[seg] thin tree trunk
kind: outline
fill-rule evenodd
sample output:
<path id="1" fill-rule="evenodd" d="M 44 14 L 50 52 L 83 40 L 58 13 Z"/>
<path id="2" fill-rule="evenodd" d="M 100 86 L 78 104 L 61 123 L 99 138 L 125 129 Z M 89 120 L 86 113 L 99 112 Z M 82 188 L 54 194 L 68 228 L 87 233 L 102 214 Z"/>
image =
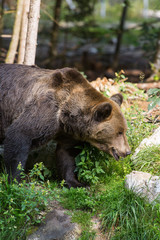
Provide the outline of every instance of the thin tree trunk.
<path id="1" fill-rule="evenodd" d="M 157 45 L 155 58 L 154 63 L 155 68 L 155 72 L 159 72 L 160 70 L 160 32 L 159 30 Z"/>
<path id="2" fill-rule="evenodd" d="M 37 44 L 37 40 L 38 26 L 40 15 L 40 6 L 41 0 L 30 0 L 30 8 L 28 20 L 28 27 L 26 43 L 25 54 L 24 60 L 24 64 L 29 65 L 33 65 L 35 64 L 36 48 Z"/>
<path id="3" fill-rule="evenodd" d="M 18 62 L 19 64 L 23 64 L 24 62 L 25 51 L 26 41 L 27 34 L 28 24 L 28 17 L 30 4 L 30 0 L 24 0 L 23 6 L 22 19 L 21 25 L 20 40 L 19 49 L 18 58 Z"/>
<path id="4" fill-rule="evenodd" d="M 5 0 L 2 0 L 1 4 L 0 17 L 0 48 L 2 45 L 2 40 L 1 35 L 3 31 L 3 22 L 4 8 L 4 4 Z"/>
<path id="5" fill-rule="evenodd" d="M 15 58 L 16 53 L 18 45 L 19 38 L 20 32 L 21 21 L 23 5 L 23 0 L 18 0 L 17 3 L 17 8 L 15 20 L 13 31 L 12 39 L 10 44 L 9 48 L 5 62 L 8 63 L 13 63 Z"/>
<path id="6" fill-rule="evenodd" d="M 57 54 L 57 44 L 58 36 L 59 24 L 61 9 L 62 4 L 62 0 L 56 0 L 55 6 L 54 9 L 54 19 L 52 31 L 51 42 L 51 53 L 50 51 L 51 58 L 54 58 Z"/>
<path id="7" fill-rule="evenodd" d="M 118 58 L 121 45 L 122 38 L 124 31 L 124 24 L 126 19 L 127 11 L 129 4 L 129 0 L 124 0 L 124 5 L 121 18 L 120 21 L 119 29 L 118 30 L 117 41 L 114 55 L 113 60 L 113 68 L 116 69 L 118 65 Z"/>

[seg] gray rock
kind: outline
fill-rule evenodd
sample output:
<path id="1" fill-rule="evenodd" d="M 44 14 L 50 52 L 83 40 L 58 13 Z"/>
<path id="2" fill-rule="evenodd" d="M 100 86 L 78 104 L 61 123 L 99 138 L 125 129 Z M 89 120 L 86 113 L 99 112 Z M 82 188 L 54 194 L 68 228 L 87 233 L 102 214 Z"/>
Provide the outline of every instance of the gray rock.
<path id="1" fill-rule="evenodd" d="M 58 209 L 59 210 L 54 210 L 50 212 L 46 215 L 45 222 L 41 224 L 37 231 L 27 237 L 27 240 L 77 240 L 81 233 L 81 228 L 77 225 L 79 224 L 71 223 L 71 219 L 70 216 L 66 215 L 64 210 Z"/>
<path id="2" fill-rule="evenodd" d="M 130 174 L 126 175 L 125 182 L 125 186 L 126 188 L 131 190 L 142 197 L 144 197 L 149 201 L 147 202 L 151 203 L 156 200 L 159 201 L 160 201 L 160 176 L 153 176 L 149 173 L 138 171 L 132 171 Z"/>
<path id="3" fill-rule="evenodd" d="M 158 127 L 155 131 L 150 137 L 143 139 L 143 140 L 140 144 L 138 148 L 136 149 L 134 155 L 133 153 L 132 159 L 135 159 L 138 153 L 146 147 L 149 147 L 155 145 L 157 146 L 160 145 L 160 127 Z"/>

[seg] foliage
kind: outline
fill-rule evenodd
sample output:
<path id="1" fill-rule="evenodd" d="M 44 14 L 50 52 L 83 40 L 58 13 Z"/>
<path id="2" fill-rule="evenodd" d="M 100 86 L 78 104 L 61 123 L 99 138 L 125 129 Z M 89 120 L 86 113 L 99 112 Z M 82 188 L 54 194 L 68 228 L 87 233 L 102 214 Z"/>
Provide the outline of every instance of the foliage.
<path id="1" fill-rule="evenodd" d="M 96 0 L 88 0 L 87 2 L 84 0 L 79 1 L 73 0 L 74 6 L 74 8 L 73 9 L 69 9 L 68 14 L 66 16 L 67 20 L 73 21 L 77 21 L 84 20 L 85 17 L 88 16 L 92 14 L 95 6 Z"/>
<path id="2" fill-rule="evenodd" d="M 160 157 L 160 144 L 159 146 L 155 146 L 147 147 L 143 150 L 141 150 L 133 160 L 132 163 L 134 167 L 135 170 L 138 170 L 146 172 L 150 172 L 152 174 L 158 174 L 159 176 L 160 170 L 160 161 L 159 163 Z"/>
<path id="3" fill-rule="evenodd" d="M 76 157 L 76 166 L 77 166 L 76 170 L 78 173 L 78 178 L 80 181 L 84 181 L 86 183 L 92 184 L 96 184 L 105 173 L 104 169 L 108 164 L 108 162 L 109 156 L 105 153 L 90 145 L 86 143 L 82 149 L 81 153 Z"/>
<path id="4" fill-rule="evenodd" d="M 148 106 L 149 111 L 150 110 L 152 109 L 157 105 L 159 105 L 160 107 L 160 89 L 154 88 L 153 89 L 149 89 L 148 92 L 148 96 L 149 96 L 148 100 L 150 103 Z"/>
<path id="5" fill-rule="evenodd" d="M 0 239 L 14 240 L 25 239 L 27 230 L 31 225 L 37 225 L 43 218 L 40 212 L 45 209 L 51 197 L 58 200 L 64 208 L 71 210 L 72 221 L 80 224 L 82 229 L 82 234 L 79 240 L 94 239 L 96 234 L 92 229 L 92 217 L 95 215 L 101 219 L 103 230 L 109 239 L 116 240 L 136 240 L 156 240 L 160 238 L 159 232 L 160 226 L 160 204 L 151 205 L 146 203 L 144 199 L 142 199 L 124 188 L 124 176 L 133 170 L 139 170 L 148 171 L 155 174 L 159 172 L 159 147 L 152 147 L 137 155 L 137 157 L 133 162 L 130 155 L 127 158 L 116 161 L 111 157 L 86 143 L 81 152 L 76 159 L 77 169 L 77 173 L 80 180 L 90 184 L 90 188 L 67 189 L 64 185 L 64 180 L 61 184 L 61 189 L 54 183 L 54 191 L 49 181 L 43 182 L 49 173 L 42 163 L 36 164 L 27 177 L 22 170 L 22 183 L 18 185 L 16 181 L 9 184 L 5 175 L 0 176 Z M 127 134 L 130 146 L 132 147 L 132 153 L 144 138 L 150 135 L 155 127 L 155 125 L 145 122 L 143 112 L 136 106 L 126 109 L 125 114 L 128 125 L 128 129 Z M 19 169 L 23 170 L 20 164 Z M 26 179 L 30 180 L 29 184 Z"/>
<path id="6" fill-rule="evenodd" d="M 68 188 L 63 188 L 63 192 L 62 193 L 63 197 L 60 201 L 63 205 L 64 207 L 68 209 L 81 210 L 87 210 L 94 211 L 96 203 L 94 198 L 86 188 L 74 188 L 66 189 Z"/>
<path id="7" fill-rule="evenodd" d="M 141 47 L 144 49 L 146 54 L 148 58 L 152 61 L 154 60 L 155 53 L 156 53 L 158 37 L 159 35 L 159 27 L 157 27 L 151 24 L 149 24 L 146 22 L 145 21 L 142 25 L 140 40 Z"/>
<path id="8" fill-rule="evenodd" d="M 51 171 L 50 171 L 46 168 L 42 162 L 38 163 L 37 163 L 34 165 L 32 170 L 30 170 L 29 177 L 33 180 L 37 180 L 39 179 L 43 181 L 47 178 L 51 177 Z"/>
<path id="9" fill-rule="evenodd" d="M 160 215 L 159 216 L 160 206 L 158 203 L 153 206 L 145 202 L 145 200 L 137 196 L 132 192 L 126 189 L 125 189 L 123 181 L 119 176 L 119 178 L 115 177 L 109 177 L 107 183 L 103 184 L 99 189 L 91 188 L 89 192 L 87 189 L 82 188 L 74 189 L 73 188 L 69 189 L 63 188 L 63 193 L 62 191 L 61 197 L 63 196 L 60 201 L 63 206 L 68 209 L 72 209 L 72 221 L 76 222 L 82 225 L 83 235 L 81 239 L 93 239 L 91 238 L 87 238 L 88 234 L 95 234 L 94 232 L 90 232 L 91 226 L 91 217 L 98 214 L 101 220 L 102 224 L 102 229 L 106 232 L 108 239 L 116 239 L 129 240 L 142 239 L 146 240 L 155 239 L 153 240 L 159 239 Z"/>
<path id="10" fill-rule="evenodd" d="M 126 73 L 122 70 L 118 72 L 115 72 L 115 74 L 116 78 L 114 78 L 114 82 L 123 82 L 127 80 L 127 79 L 124 74 Z"/>
<path id="11" fill-rule="evenodd" d="M 19 184 L 15 181 L 11 183 L 8 183 L 8 176 L 3 174 L 0 178 L 0 239 L 3 240 L 3 239 L 12 240 L 25 239 L 26 231 L 31 225 L 40 223 L 43 218 L 41 215 L 41 211 L 45 209 L 51 196 L 52 196 L 49 181 L 45 184 L 41 179 L 40 183 L 34 180 L 28 183 L 24 180 L 25 175 L 23 172 L 22 177 L 23 181 Z M 34 168 L 30 173 L 29 178 L 32 179 L 35 174 L 41 178 L 43 177 L 42 173 L 37 173 Z M 40 163 L 40 169 L 43 167 Z M 38 169 L 38 164 L 35 168 Z"/>

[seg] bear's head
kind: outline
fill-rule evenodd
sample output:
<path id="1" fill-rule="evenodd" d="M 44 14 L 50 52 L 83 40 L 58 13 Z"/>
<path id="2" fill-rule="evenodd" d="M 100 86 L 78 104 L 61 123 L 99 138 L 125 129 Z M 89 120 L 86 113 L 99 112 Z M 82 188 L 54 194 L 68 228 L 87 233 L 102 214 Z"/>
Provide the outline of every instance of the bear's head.
<path id="1" fill-rule="evenodd" d="M 127 125 L 125 118 L 120 109 L 120 105 L 122 104 L 123 98 L 121 94 L 116 94 L 111 97 L 111 99 L 107 99 L 107 101 L 105 101 L 96 105 L 93 110 L 92 115 L 93 116 L 92 123 L 92 128 L 90 132 L 90 138 L 86 140 L 94 146 L 95 146 L 99 149 L 110 154 L 117 160 L 121 157 L 125 157 L 131 153 L 129 145 L 126 137 Z"/>

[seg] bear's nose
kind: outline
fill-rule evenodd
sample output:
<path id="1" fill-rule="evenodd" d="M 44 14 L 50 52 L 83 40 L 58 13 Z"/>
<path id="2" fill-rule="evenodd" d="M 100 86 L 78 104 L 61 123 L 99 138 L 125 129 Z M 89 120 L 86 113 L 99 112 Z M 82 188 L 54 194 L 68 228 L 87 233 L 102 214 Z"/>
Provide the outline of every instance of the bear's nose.
<path id="1" fill-rule="evenodd" d="M 126 153 L 126 157 L 127 156 L 131 154 L 131 151 L 127 151 Z"/>

